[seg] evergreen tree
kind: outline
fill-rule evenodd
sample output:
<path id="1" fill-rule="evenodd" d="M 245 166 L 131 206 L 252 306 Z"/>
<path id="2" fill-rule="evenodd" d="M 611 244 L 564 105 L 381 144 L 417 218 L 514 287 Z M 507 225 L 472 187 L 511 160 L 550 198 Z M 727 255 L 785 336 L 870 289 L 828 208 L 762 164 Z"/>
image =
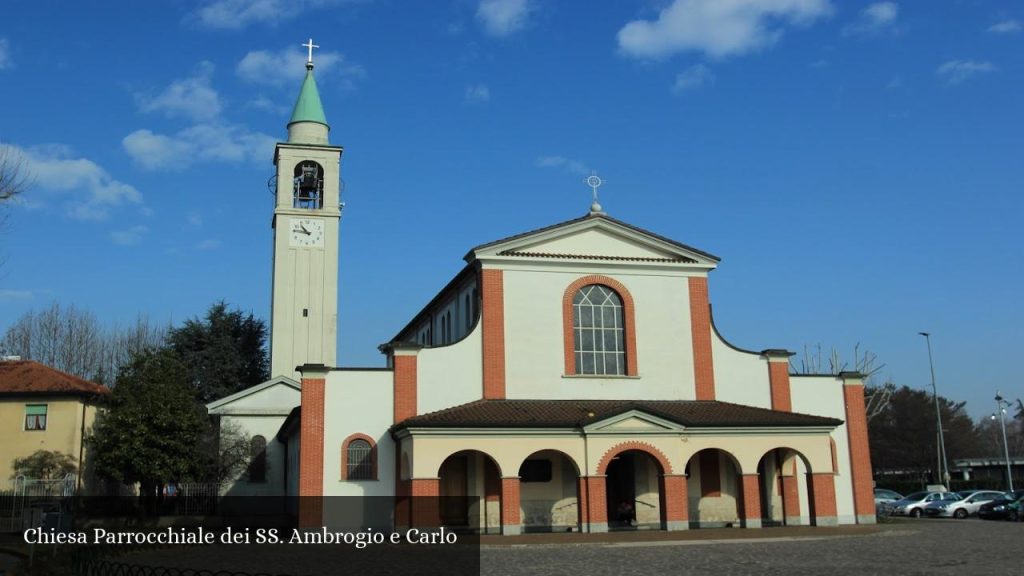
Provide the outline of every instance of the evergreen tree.
<path id="1" fill-rule="evenodd" d="M 180 327 L 171 329 L 168 337 L 169 347 L 187 368 L 189 381 L 198 400 L 204 403 L 224 397 L 247 387 L 264 381 L 269 378 L 269 361 L 266 345 L 267 331 L 265 323 L 250 313 L 246 315 L 237 309 L 231 310 L 223 300 L 212 305 L 203 319 L 197 318 L 188 320 Z"/>
<path id="2" fill-rule="evenodd" d="M 169 351 L 147 351 L 137 354 L 133 361 L 122 369 L 105 408 L 98 416 L 89 440 L 97 471 L 101 476 L 129 484 L 139 482 L 143 496 L 153 496 L 158 487 L 172 481 L 185 481 L 197 479 L 202 475 L 207 454 L 204 439 L 210 436 L 210 427 L 203 407 L 196 403 L 185 366 Z"/>

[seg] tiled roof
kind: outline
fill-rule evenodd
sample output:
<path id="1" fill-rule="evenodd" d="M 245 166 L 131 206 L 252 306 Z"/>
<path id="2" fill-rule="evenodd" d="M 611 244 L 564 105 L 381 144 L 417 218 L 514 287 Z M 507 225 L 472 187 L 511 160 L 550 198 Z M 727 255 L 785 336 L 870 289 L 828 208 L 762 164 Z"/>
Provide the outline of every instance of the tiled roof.
<path id="1" fill-rule="evenodd" d="M 659 262 L 696 263 L 697 261 L 693 259 L 684 257 L 675 258 L 659 257 L 645 257 L 623 256 L 601 255 L 588 255 L 557 253 L 535 252 L 504 250 L 498 253 L 499 256 L 510 256 L 540 258 L 575 259 L 584 260 L 632 261 L 635 262 Z"/>
<path id="2" fill-rule="evenodd" d="M 0 361 L 0 395 L 102 395 L 110 393 L 110 389 L 106 387 L 66 373 L 34 361 L 6 361 Z"/>
<path id="3" fill-rule="evenodd" d="M 406 419 L 394 426 L 394 430 L 406 428 L 578 428 L 633 410 L 641 411 L 687 427 L 702 428 L 747 427 L 834 427 L 843 423 L 839 419 L 772 410 L 716 401 L 612 400 L 480 400 L 443 410 Z"/>
<path id="4" fill-rule="evenodd" d="M 714 255 L 644 229 L 611 217 L 603 213 L 590 213 L 581 217 L 514 235 L 476 246 L 467 255 L 467 260 L 470 254 L 481 249 L 556 229 L 592 219 L 602 219 L 639 233 L 686 250 L 697 253 L 717 262 L 721 259 Z"/>

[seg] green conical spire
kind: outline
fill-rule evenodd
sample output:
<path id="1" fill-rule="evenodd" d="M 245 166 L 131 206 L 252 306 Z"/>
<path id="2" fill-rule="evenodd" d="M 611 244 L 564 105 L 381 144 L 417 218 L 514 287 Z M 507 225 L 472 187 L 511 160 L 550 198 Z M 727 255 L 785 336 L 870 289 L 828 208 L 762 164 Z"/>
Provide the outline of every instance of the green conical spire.
<path id="1" fill-rule="evenodd" d="M 323 108 L 314 77 L 312 65 L 307 64 L 307 72 L 304 80 L 289 123 L 289 125 L 298 122 L 313 122 L 322 124 L 328 127 Z"/>

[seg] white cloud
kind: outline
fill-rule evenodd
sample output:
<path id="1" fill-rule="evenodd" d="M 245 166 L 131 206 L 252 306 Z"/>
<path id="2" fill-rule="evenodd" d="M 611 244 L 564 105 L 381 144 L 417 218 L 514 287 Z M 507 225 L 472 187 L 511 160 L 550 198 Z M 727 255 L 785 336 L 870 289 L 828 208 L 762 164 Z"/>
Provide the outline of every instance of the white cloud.
<path id="1" fill-rule="evenodd" d="M 338 4 L 342 0 L 205 0 L 202 5 L 191 17 L 204 27 L 218 29 L 239 29 L 255 23 L 273 25 L 293 19 L 310 10 Z"/>
<path id="2" fill-rule="evenodd" d="M 150 170 L 176 170 L 183 169 L 195 163 L 212 162 L 264 162 L 271 158 L 277 139 L 263 133 L 250 131 L 246 126 L 221 123 L 203 123 L 182 130 L 173 135 L 158 134 L 146 129 L 136 130 L 122 140 L 122 146 L 128 154 L 140 167 Z"/>
<path id="3" fill-rule="evenodd" d="M 0 289 L 0 302 L 19 301 L 31 300 L 35 298 L 35 293 L 31 290 L 4 289 Z"/>
<path id="4" fill-rule="evenodd" d="M 477 85 L 467 86 L 465 90 L 465 101 L 468 103 L 487 103 L 490 99 L 490 92 L 488 87 L 483 84 L 475 84 Z"/>
<path id="5" fill-rule="evenodd" d="M 142 195 L 136 188 L 112 178 L 107 171 L 93 161 L 75 156 L 67 146 L 55 145 L 40 146 L 24 149 L 11 145 L 5 145 L 15 156 L 24 159 L 24 166 L 33 188 L 45 193 L 65 194 L 73 198 L 66 205 L 67 214 L 75 219 L 96 220 L 107 218 L 112 209 L 129 204 L 142 205 Z"/>
<path id="6" fill-rule="evenodd" d="M 620 51 L 630 56 L 644 58 L 662 58 L 681 52 L 698 51 L 713 57 L 722 57 L 738 55 L 774 44 L 782 36 L 784 25 L 805 26 L 832 13 L 829 0 L 675 0 L 661 11 L 656 20 L 638 20 L 627 23 L 617 34 Z"/>
<path id="7" fill-rule="evenodd" d="M 276 114 L 283 114 L 289 111 L 288 107 L 282 104 L 280 104 L 265 96 L 259 95 L 254 98 L 245 104 L 245 107 Z"/>
<path id="8" fill-rule="evenodd" d="M 889 89 L 897 89 L 903 87 L 903 81 L 899 76 L 895 76 L 887 83 L 886 88 Z"/>
<path id="9" fill-rule="evenodd" d="M 871 4 L 863 10 L 856 21 L 843 28 L 843 33 L 847 35 L 856 34 L 875 34 L 887 31 L 894 31 L 899 12 L 899 5 L 894 2 L 886 1 Z"/>
<path id="10" fill-rule="evenodd" d="M 135 95 L 141 112 L 162 112 L 171 117 L 184 117 L 198 121 L 216 118 L 223 108 L 217 91 L 211 87 L 210 82 L 214 67 L 212 63 L 204 61 L 200 63 L 194 76 L 174 81 L 160 93 L 154 96 L 141 94 Z"/>
<path id="11" fill-rule="evenodd" d="M 948 84 L 951 85 L 959 84 L 977 75 L 989 73 L 996 71 L 996 67 L 992 63 L 985 61 L 980 62 L 971 60 L 952 60 L 944 63 L 937 69 L 936 74 Z"/>
<path id="12" fill-rule="evenodd" d="M 703 64 L 695 64 L 677 75 L 671 90 L 675 93 L 680 93 L 686 91 L 700 88 L 707 84 L 714 84 L 715 77 L 707 66 Z"/>
<path id="13" fill-rule="evenodd" d="M 9 41 L 5 38 L 0 38 L 0 70 L 8 69 L 13 67 L 13 61 L 10 54 L 10 50 Z"/>
<path id="14" fill-rule="evenodd" d="M 200 242 L 196 245 L 196 249 L 202 251 L 208 251 L 217 249 L 221 247 L 223 243 L 219 240 L 215 239 L 207 239 Z"/>
<path id="15" fill-rule="evenodd" d="M 1019 32 L 1022 30 L 1022 26 L 1020 22 L 1014 19 L 1008 19 L 994 24 L 988 28 L 988 33 L 1007 34 Z"/>
<path id="16" fill-rule="evenodd" d="M 190 212 L 187 216 L 187 221 L 190 225 L 198 227 L 202 225 L 204 221 L 202 215 L 196 212 Z"/>
<path id="17" fill-rule="evenodd" d="M 236 72 L 239 77 L 247 82 L 280 86 L 284 85 L 293 86 L 302 80 L 306 73 L 305 64 L 308 56 L 306 50 L 300 50 L 297 45 L 277 51 L 259 50 L 248 52 L 237 65 Z M 353 88 L 355 81 L 365 76 L 365 71 L 362 66 L 348 62 L 342 53 L 330 51 L 323 51 L 314 53 L 314 63 L 316 67 L 318 83 L 340 79 L 343 88 Z"/>
<path id="18" fill-rule="evenodd" d="M 114 231 L 109 234 L 114 243 L 125 246 L 133 245 L 139 243 L 149 231 L 146 226 L 136 225 L 124 230 Z"/>
<path id="19" fill-rule="evenodd" d="M 485 31 L 490 35 L 500 37 L 509 35 L 524 28 L 534 7 L 532 0 L 480 0 L 476 14 L 476 18 L 480 21 Z"/>
<path id="20" fill-rule="evenodd" d="M 536 165 L 542 168 L 561 168 L 571 173 L 578 174 L 587 174 L 591 173 L 591 169 L 582 162 L 561 156 L 545 156 L 537 158 Z"/>

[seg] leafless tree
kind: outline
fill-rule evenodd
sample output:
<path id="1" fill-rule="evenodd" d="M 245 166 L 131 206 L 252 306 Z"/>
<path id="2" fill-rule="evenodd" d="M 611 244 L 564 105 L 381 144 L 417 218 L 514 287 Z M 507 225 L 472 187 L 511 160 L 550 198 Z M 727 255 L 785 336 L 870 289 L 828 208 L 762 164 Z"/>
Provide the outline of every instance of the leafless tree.
<path id="1" fill-rule="evenodd" d="M 821 345 L 809 346 L 805 345 L 799 364 L 792 358 L 789 366 L 793 372 L 799 374 L 823 374 L 836 375 L 845 371 L 856 371 L 864 376 L 866 413 L 869 422 L 886 408 L 896 387 L 890 379 L 880 384 L 876 382 L 885 364 L 878 364 L 877 355 L 867 350 L 862 351 L 859 343 L 853 347 L 853 365 L 843 360 L 838 350 L 834 346 L 826 359 L 823 354 Z"/>
<path id="2" fill-rule="evenodd" d="M 135 323 L 126 327 L 116 325 L 103 329 L 93 313 L 73 306 L 63 306 L 55 302 L 41 312 L 28 312 L 10 325 L 0 342 L 0 350 L 3 354 L 16 355 L 39 362 L 80 377 L 109 384 L 113 383 L 121 366 L 125 365 L 133 355 L 147 348 L 155 348 L 164 344 L 168 328 L 158 326 L 142 315 L 137 317 Z"/>
<path id="3" fill-rule="evenodd" d="M 0 202 L 7 201 L 12 199 L 27 189 L 31 182 L 24 159 L 13 147 L 0 143 Z"/>

